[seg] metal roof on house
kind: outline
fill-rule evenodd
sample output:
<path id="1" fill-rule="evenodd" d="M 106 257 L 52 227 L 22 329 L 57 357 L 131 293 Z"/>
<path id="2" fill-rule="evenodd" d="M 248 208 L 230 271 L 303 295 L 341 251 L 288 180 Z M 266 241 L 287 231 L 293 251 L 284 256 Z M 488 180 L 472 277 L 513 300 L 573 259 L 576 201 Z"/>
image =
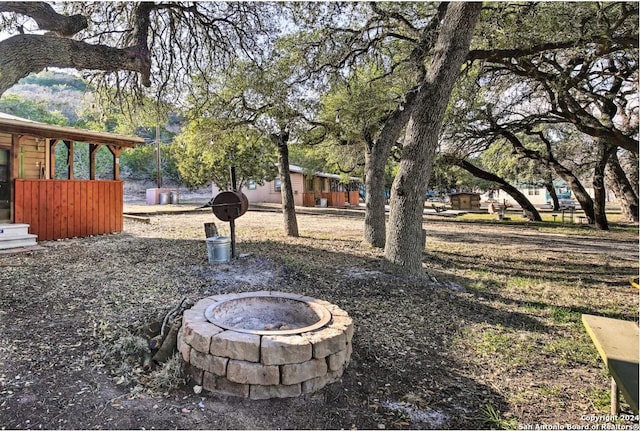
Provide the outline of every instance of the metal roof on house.
<path id="1" fill-rule="evenodd" d="M 35 121 L 0 112 L 0 132 L 26 135 L 43 138 L 84 142 L 96 144 L 113 145 L 121 147 L 134 147 L 145 142 L 142 138 L 110 133 L 86 130 L 48 124 Z"/>
<path id="2" fill-rule="evenodd" d="M 314 172 L 312 175 L 320 177 L 335 179 L 341 179 L 340 175 L 322 172 Z M 308 173 L 308 170 L 302 167 L 297 165 L 289 164 L 289 168 L 290 172 L 299 173 L 303 174 Z M 350 180 L 355 181 L 360 181 L 360 178 L 354 177 L 349 177 Z"/>

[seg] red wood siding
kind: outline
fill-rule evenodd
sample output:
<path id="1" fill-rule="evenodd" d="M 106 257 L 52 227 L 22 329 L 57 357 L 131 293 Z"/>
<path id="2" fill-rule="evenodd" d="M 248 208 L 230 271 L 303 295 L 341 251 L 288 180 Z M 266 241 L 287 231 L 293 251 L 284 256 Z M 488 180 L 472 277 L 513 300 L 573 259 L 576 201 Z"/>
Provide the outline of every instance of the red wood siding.
<path id="1" fill-rule="evenodd" d="M 360 197 L 359 196 L 359 192 L 357 191 L 352 191 L 348 192 L 348 201 L 350 204 L 351 205 L 358 206 Z"/>
<path id="2" fill-rule="evenodd" d="M 313 192 L 305 193 L 307 192 L 303 193 L 303 206 L 308 207 L 314 207 L 315 205 L 315 195 Z"/>
<path id="3" fill-rule="evenodd" d="M 14 223 L 25 223 L 30 225 L 30 233 L 38 235 L 38 241 L 77 237 L 117 232 L 121 232 L 123 227 L 123 186 L 121 181 L 58 180 L 33 180 L 15 179 Z"/>
<path id="4" fill-rule="evenodd" d="M 345 192 L 323 192 L 322 195 L 323 197 L 327 198 L 328 203 L 328 207 L 337 207 L 341 208 L 345 206 Z"/>

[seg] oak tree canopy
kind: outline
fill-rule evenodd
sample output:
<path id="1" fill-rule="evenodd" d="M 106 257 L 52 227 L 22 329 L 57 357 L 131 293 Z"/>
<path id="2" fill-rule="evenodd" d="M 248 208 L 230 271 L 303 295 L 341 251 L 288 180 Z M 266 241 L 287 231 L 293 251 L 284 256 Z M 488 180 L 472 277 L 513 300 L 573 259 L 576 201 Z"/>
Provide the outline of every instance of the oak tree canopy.
<path id="1" fill-rule="evenodd" d="M 1 2 L 0 7 L 0 30 L 14 35 L 0 41 L 0 95 L 28 74 L 50 67 L 71 68 L 87 71 L 104 86 L 135 92 L 147 87 L 156 100 L 176 100 L 176 96 L 190 88 L 194 76 L 204 76 L 212 67 L 222 65 L 231 57 L 241 55 L 249 57 L 257 50 L 257 36 L 264 33 L 264 16 L 269 16 L 269 4 L 258 5 L 252 2 L 90 2 L 70 2 L 58 4 L 59 10 L 44 2 Z"/>

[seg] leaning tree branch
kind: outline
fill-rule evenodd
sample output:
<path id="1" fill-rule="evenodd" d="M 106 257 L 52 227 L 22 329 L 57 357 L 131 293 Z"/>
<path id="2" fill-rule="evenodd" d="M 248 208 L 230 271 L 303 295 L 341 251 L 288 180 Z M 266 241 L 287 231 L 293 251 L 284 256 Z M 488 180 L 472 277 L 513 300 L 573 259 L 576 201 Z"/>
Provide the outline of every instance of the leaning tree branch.
<path id="1" fill-rule="evenodd" d="M 0 12 L 8 12 L 20 14 L 32 18 L 41 30 L 48 30 L 53 32 L 62 37 L 69 37 L 74 35 L 88 26 L 87 18 L 82 15 L 75 15 L 69 16 L 58 14 L 49 4 L 42 2 L 0 2 Z"/>
<path id="2" fill-rule="evenodd" d="M 122 70 L 138 72 L 143 75 L 148 72 L 148 62 L 135 55 L 135 50 L 114 48 L 104 45 L 94 45 L 70 39 L 43 35 L 31 35 L 21 34 L 9 38 L 0 42 L 0 72 L 0 95 L 22 78 L 33 72 L 38 72 L 47 67 L 71 68 L 112 72 Z"/>
<path id="3" fill-rule="evenodd" d="M 466 160 L 457 158 L 450 155 L 444 155 L 443 158 L 446 163 L 452 164 L 460 167 L 470 173 L 475 177 L 490 181 L 498 185 L 500 189 L 504 190 L 508 194 L 514 198 L 518 204 L 522 207 L 524 211 L 529 213 L 529 217 L 534 221 L 543 221 L 538 211 L 524 195 L 515 187 L 501 177 L 478 167 Z"/>
<path id="4" fill-rule="evenodd" d="M 37 73 L 47 67 L 74 68 L 81 70 L 99 70 L 107 72 L 127 71 L 140 73 L 143 86 L 151 86 L 150 52 L 147 44 L 150 25 L 150 14 L 156 5 L 150 2 L 141 2 L 136 6 L 134 29 L 134 45 L 122 48 L 87 43 L 68 38 L 88 27 L 86 16 L 80 15 L 67 16 L 57 13 L 49 4 L 42 2 L 0 2 L 0 12 L 9 12 L 27 16 L 35 20 L 39 29 L 53 32 L 42 35 L 30 34 L 22 34 L 0 41 L 0 50 L 3 54 L 0 58 L 0 95 L 22 78 L 31 73 Z"/>
<path id="5" fill-rule="evenodd" d="M 618 129 L 613 123 L 605 124 L 591 112 L 588 111 L 572 93 L 572 89 L 578 91 L 584 95 L 589 95 L 592 100 L 599 100 L 575 82 L 571 82 L 572 87 L 564 86 L 562 80 L 565 75 L 556 75 L 541 71 L 538 65 L 525 58 L 512 61 L 502 59 L 495 62 L 516 75 L 533 80 L 543 86 L 548 96 L 548 100 L 552 107 L 547 114 L 563 119 L 568 123 L 574 124 L 577 129 L 586 134 L 595 137 L 605 138 L 611 143 L 634 153 L 638 154 L 638 140 Z M 612 75 L 615 87 L 610 87 L 614 90 L 621 86 L 618 76 Z"/>
<path id="6" fill-rule="evenodd" d="M 566 49 L 589 44 L 611 44 L 607 51 L 612 52 L 630 48 L 639 48 L 638 32 L 629 36 L 613 37 L 600 36 L 588 39 L 544 43 L 525 48 L 503 49 L 482 50 L 478 49 L 470 51 L 467 57 L 468 61 L 480 60 L 497 61 L 513 58 L 520 58 L 554 50 Z"/>

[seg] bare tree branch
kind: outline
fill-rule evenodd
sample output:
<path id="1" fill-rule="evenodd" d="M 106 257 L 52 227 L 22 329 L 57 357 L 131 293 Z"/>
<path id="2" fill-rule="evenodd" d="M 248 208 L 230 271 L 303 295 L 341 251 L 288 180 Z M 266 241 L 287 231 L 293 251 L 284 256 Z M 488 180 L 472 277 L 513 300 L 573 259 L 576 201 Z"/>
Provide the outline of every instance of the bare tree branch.
<path id="1" fill-rule="evenodd" d="M 0 94 L 12 86 L 15 82 L 33 72 L 38 72 L 47 67 L 71 68 L 108 71 L 127 70 L 144 74 L 148 69 L 148 65 L 130 51 L 102 45 L 93 45 L 71 39 L 41 35 L 30 35 L 22 34 L 0 41 L 0 50 L 3 54 L 0 59 Z M 24 53 L 31 53 L 28 57 Z"/>
<path id="2" fill-rule="evenodd" d="M 0 2 L 0 12 L 10 12 L 19 14 L 33 18 L 41 30 L 47 30 L 55 32 L 58 36 L 65 37 L 69 37 L 88 27 L 87 18 L 81 14 L 69 16 L 58 14 L 49 4 L 42 2 Z"/>

